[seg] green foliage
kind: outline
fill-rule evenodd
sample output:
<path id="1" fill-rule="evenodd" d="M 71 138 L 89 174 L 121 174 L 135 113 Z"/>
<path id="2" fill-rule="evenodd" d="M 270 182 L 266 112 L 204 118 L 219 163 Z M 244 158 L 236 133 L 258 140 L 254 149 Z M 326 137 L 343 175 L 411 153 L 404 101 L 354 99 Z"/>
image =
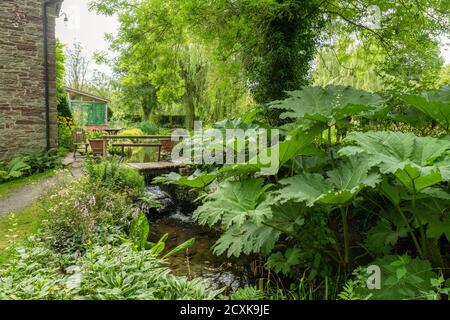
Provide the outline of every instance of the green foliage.
<path id="1" fill-rule="evenodd" d="M 199 279 L 188 280 L 187 278 L 173 276 L 164 265 L 166 261 L 156 256 L 163 252 L 168 235 L 164 235 L 156 244 L 147 242 L 150 227 L 144 214 L 140 214 L 130 222 L 133 210 L 125 194 L 120 194 L 91 181 L 86 176 L 56 190 L 42 204 L 45 216 L 40 232 L 27 240 L 14 245 L 16 253 L 0 270 L 0 299 L 54 299 L 63 300 L 97 299 L 102 300 L 123 299 L 214 299 L 222 290 L 213 291 L 208 289 L 209 283 Z M 185 251 L 195 243 L 193 238 L 166 253 L 164 257 L 169 257 Z M 125 232 L 130 231 L 129 237 Z"/>
<path id="2" fill-rule="evenodd" d="M 450 85 L 448 85 L 443 87 L 439 90 L 434 92 L 425 92 L 418 95 L 405 95 L 401 97 L 404 102 L 416 108 L 436 121 L 443 128 L 449 133 L 450 127 Z"/>
<path id="3" fill-rule="evenodd" d="M 68 117 L 60 116 L 58 118 L 58 148 L 63 148 L 67 150 L 71 150 L 73 147 L 72 133 L 74 128 L 75 128 L 75 123 L 73 119 Z"/>
<path id="4" fill-rule="evenodd" d="M 346 146 L 339 151 L 339 154 L 349 156 L 362 153 L 368 155 L 368 163 L 370 167 L 377 166 L 383 174 L 394 174 L 397 179 L 411 191 L 415 192 L 440 182 L 450 179 L 449 170 L 449 160 L 447 156 L 447 152 L 450 148 L 450 143 L 448 139 L 440 139 L 429 137 L 417 137 L 411 133 L 389 132 L 374 132 L 360 133 L 357 132 L 349 134 L 347 140 L 356 142 L 356 146 Z"/>
<path id="5" fill-rule="evenodd" d="M 268 258 L 267 262 L 267 266 L 277 272 L 287 275 L 291 274 L 292 270 L 292 267 L 296 266 L 300 263 L 301 259 L 301 254 L 302 254 L 300 249 L 293 247 L 295 248 L 288 248 L 284 254 L 280 252 L 273 254 Z"/>
<path id="6" fill-rule="evenodd" d="M 174 172 L 157 177 L 153 179 L 153 183 L 159 183 L 170 184 L 189 187 L 192 188 L 198 188 L 203 189 L 213 181 L 217 178 L 217 173 L 206 174 L 196 170 L 193 174 L 187 177 L 181 175 Z"/>
<path id="7" fill-rule="evenodd" d="M 388 131 L 364 131 L 365 125 L 356 125 L 361 132 L 354 131 L 347 134 L 343 142 L 336 141 L 336 147 L 318 138 L 322 130 L 301 122 L 286 126 L 286 135 L 279 145 L 280 170 L 260 178 L 262 167 L 257 164 L 240 164 L 215 168 L 208 172 L 198 172 L 190 178 L 175 175 L 163 177 L 161 181 L 177 184 L 194 186 L 209 194 L 202 198 L 203 203 L 194 213 L 194 219 L 201 224 L 220 227 L 223 233 L 214 246 L 214 253 L 237 257 L 243 254 L 259 253 L 267 259 L 266 268 L 294 279 L 304 270 L 308 270 L 307 281 L 315 281 L 319 278 L 327 278 L 339 268 L 344 271 L 368 261 L 361 252 L 380 258 L 393 253 L 417 255 L 419 260 L 439 268 L 444 268 L 448 260 L 444 244 L 450 233 L 449 205 L 450 197 L 446 185 L 450 179 L 448 164 L 449 148 L 448 137 L 419 137 L 414 134 Z M 348 96 L 344 99 L 339 94 L 327 102 L 318 94 L 309 96 L 314 106 L 321 106 L 315 111 L 302 113 L 308 104 L 298 104 L 299 119 L 318 122 L 326 126 L 337 125 L 335 119 L 346 119 L 351 113 L 344 110 L 361 111 L 360 115 L 371 115 L 375 121 L 381 106 L 381 100 L 370 94 L 360 96 L 353 90 L 348 90 Z M 363 294 L 359 292 L 361 278 L 345 285 L 340 297 L 344 299 L 367 299 L 375 297 L 369 292 Z M 435 296 L 438 289 L 425 287 L 421 288 Z M 432 273 L 425 273 L 424 281 L 432 279 Z"/>
<path id="8" fill-rule="evenodd" d="M 178 254 L 181 253 L 185 253 L 189 248 L 193 246 L 195 242 L 195 238 L 192 238 L 188 240 L 179 245 L 164 255 L 163 258 L 167 258 Z"/>
<path id="9" fill-rule="evenodd" d="M 231 300 L 260 300 L 264 299 L 265 295 L 263 291 L 259 290 L 254 287 L 245 287 L 243 288 L 239 288 L 236 292 L 231 295 Z"/>
<path id="10" fill-rule="evenodd" d="M 120 131 L 120 135 L 135 136 L 144 135 L 144 132 L 139 128 L 132 128 L 128 129 L 125 129 Z"/>
<path id="11" fill-rule="evenodd" d="M 139 213 L 132 221 L 130 225 L 129 235 L 131 239 L 136 250 L 143 250 L 146 246 L 147 241 L 150 230 L 150 226 L 146 217 L 144 213 Z"/>
<path id="12" fill-rule="evenodd" d="M 305 201 L 308 206 L 312 206 L 316 203 L 339 205 L 345 205 L 357 195 L 359 191 L 366 187 L 375 187 L 379 180 L 379 176 L 373 173 L 369 173 L 369 167 L 367 164 L 367 159 L 361 158 L 351 158 L 349 161 L 341 162 L 337 168 L 327 172 L 328 179 L 319 174 L 309 174 L 299 175 L 281 180 L 279 183 L 285 187 L 275 192 L 278 201 L 285 202 L 292 200 L 299 202 Z"/>
<path id="13" fill-rule="evenodd" d="M 388 256 L 375 260 L 371 265 L 379 266 L 381 271 L 381 289 L 367 289 L 366 283 L 368 276 L 365 272 L 364 268 L 357 269 L 354 273 L 359 280 L 352 288 L 354 295 L 349 297 L 348 293 L 349 289 L 348 287 L 349 283 L 355 284 L 354 280 L 350 280 L 346 287 L 347 294 L 340 297 L 350 299 L 350 298 L 365 297 L 376 300 L 423 299 L 440 299 L 437 288 L 433 285 L 434 281 L 438 278 L 428 261 L 421 260 L 417 258 L 414 259 L 407 255 L 401 256 Z"/>
<path id="14" fill-rule="evenodd" d="M 155 123 L 149 121 L 145 122 L 142 122 L 135 125 L 145 134 L 149 135 L 156 134 L 158 133 L 160 129 L 159 128 Z M 121 134 L 123 134 L 122 132 Z"/>
<path id="15" fill-rule="evenodd" d="M 101 130 L 94 129 L 96 130 L 91 130 L 86 133 L 86 136 L 88 140 L 93 139 L 103 139 L 101 138 L 105 135 L 104 134 Z"/>
<path id="16" fill-rule="evenodd" d="M 169 234 L 163 235 L 158 242 L 152 243 L 147 241 L 150 233 L 150 225 L 144 213 L 140 212 L 132 221 L 130 227 L 129 235 L 131 240 L 133 244 L 133 248 L 138 251 L 148 250 L 153 254 L 157 255 L 163 252 L 165 248 L 166 239 L 167 241 Z M 191 238 L 171 250 L 163 256 L 163 259 L 173 256 L 180 253 L 186 252 L 195 242 L 195 238 Z"/>
<path id="17" fill-rule="evenodd" d="M 21 155 L 17 157 L 12 160 L 4 167 L 0 166 L 0 182 L 4 182 L 31 175 L 35 173 L 40 173 L 59 166 L 60 164 L 60 159 L 54 149 L 49 151 L 35 152 Z"/>
<path id="18" fill-rule="evenodd" d="M 290 98 L 280 101 L 271 102 L 271 108 L 288 110 L 280 115 L 281 118 L 285 118 L 306 119 L 320 122 L 328 126 L 336 124 L 350 116 L 355 116 L 359 115 L 368 116 L 381 108 L 383 101 L 379 96 L 360 90 L 355 89 L 351 87 L 339 86 L 329 86 L 323 87 L 307 87 L 299 91 L 288 92 Z"/>
<path id="19" fill-rule="evenodd" d="M 88 245 L 92 242 L 104 244 L 108 243 L 112 243 L 116 241 L 128 224 L 133 210 L 125 196 L 113 192 L 103 186 L 95 183 L 90 183 L 87 178 L 83 178 L 79 181 L 76 181 L 58 190 L 44 202 L 45 220 L 42 227 L 42 236 L 52 247 L 61 252 L 73 252 L 77 250 L 85 250 Z"/>
<path id="20" fill-rule="evenodd" d="M 6 181 L 11 180 L 15 178 L 19 178 L 22 176 L 32 168 L 24 161 L 27 160 L 21 157 L 18 157 L 9 162 L 7 166 L 3 169 L 5 170 L 0 170 L 0 181 Z"/>
<path id="21" fill-rule="evenodd" d="M 59 118 L 60 117 L 72 119 L 72 114 L 69 105 L 66 93 L 64 87 L 64 79 L 66 71 L 64 66 L 65 60 L 64 49 L 64 45 L 57 39 L 55 48 L 56 76 L 57 101 L 57 109 Z"/>
<path id="22" fill-rule="evenodd" d="M 119 158 L 113 158 L 110 160 L 102 160 L 99 162 L 89 159 L 85 161 L 85 170 L 91 182 L 93 182 L 102 186 L 118 192 L 126 193 L 130 198 L 135 200 L 143 196 L 145 184 L 143 176 L 140 175 L 138 171 L 132 169 L 123 164 Z"/>
<path id="23" fill-rule="evenodd" d="M 108 245 L 96 245 L 89 247 L 85 253 L 77 259 L 71 254 L 57 254 L 36 239 L 28 242 L 22 247 L 17 248 L 17 256 L 4 268 L 0 269 L 0 299 L 16 300 L 21 299 L 34 299 L 46 300 L 50 299 L 67 300 L 121 300 L 174 299 L 214 299 L 219 292 L 207 290 L 207 284 L 198 279 L 192 280 L 171 275 L 168 269 L 163 266 L 164 261 L 149 252 L 137 252 L 128 244 L 114 246 Z"/>
<path id="24" fill-rule="evenodd" d="M 264 193 L 271 185 L 262 186 L 262 179 L 252 179 L 254 180 L 234 181 L 227 181 L 221 184 L 217 191 L 208 196 L 207 201 L 205 205 L 196 210 L 193 217 L 201 224 L 213 225 L 220 221 L 224 228 L 228 228 L 233 225 L 240 226 L 248 219 L 259 225 L 265 216 L 270 215 L 270 209 L 267 203 L 263 202 L 264 197 Z"/>
<path id="25" fill-rule="evenodd" d="M 225 232 L 217 242 L 213 252 L 221 254 L 227 251 L 228 256 L 239 256 L 242 252 L 246 254 L 262 251 L 262 252 L 269 253 L 273 247 L 279 233 L 263 225 L 262 222 L 266 218 L 271 216 L 270 202 L 266 200 L 265 192 L 271 185 L 263 186 L 263 179 L 254 179 L 252 180 L 230 181 L 223 182 L 216 191 L 208 196 L 206 203 L 194 212 L 193 217 L 198 223 L 212 226 L 219 222 Z"/>
<path id="26" fill-rule="evenodd" d="M 379 256 L 377 255 L 387 254 L 391 251 L 393 246 L 397 244 L 399 238 L 403 238 L 407 236 L 407 230 L 404 226 L 397 228 L 393 229 L 392 225 L 387 219 L 382 219 L 374 226 L 367 232 L 367 237 L 366 242 L 368 250 L 374 255 Z"/>

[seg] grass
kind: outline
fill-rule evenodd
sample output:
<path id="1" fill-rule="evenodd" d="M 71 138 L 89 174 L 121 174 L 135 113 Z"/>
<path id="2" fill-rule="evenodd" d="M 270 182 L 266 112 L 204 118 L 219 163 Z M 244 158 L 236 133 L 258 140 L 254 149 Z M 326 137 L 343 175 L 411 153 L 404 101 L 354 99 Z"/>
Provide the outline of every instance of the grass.
<path id="1" fill-rule="evenodd" d="M 54 170 L 49 170 L 44 172 L 35 174 L 30 176 L 18 179 L 3 183 L 0 184 L 0 198 L 4 197 L 11 193 L 12 193 L 20 188 L 25 185 L 42 180 L 51 176 L 54 174 Z"/>
<path id="2" fill-rule="evenodd" d="M 43 217 L 44 211 L 39 202 L 37 202 L 18 212 L 10 214 L 0 217 L 0 265 L 8 261 L 12 253 L 8 248 L 11 240 L 17 241 L 25 239 L 32 234 L 37 232 L 41 224 Z"/>

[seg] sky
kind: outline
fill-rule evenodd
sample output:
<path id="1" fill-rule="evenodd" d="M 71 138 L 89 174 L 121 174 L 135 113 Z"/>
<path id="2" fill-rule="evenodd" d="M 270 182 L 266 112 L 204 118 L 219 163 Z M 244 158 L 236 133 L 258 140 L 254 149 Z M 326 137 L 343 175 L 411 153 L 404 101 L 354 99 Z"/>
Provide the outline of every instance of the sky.
<path id="1" fill-rule="evenodd" d="M 109 46 L 104 37 L 104 33 L 109 33 L 116 34 L 119 26 L 118 17 L 108 17 L 88 11 L 88 3 L 92 0 L 65 0 L 62 6 L 61 12 L 66 14 L 69 20 L 66 24 L 63 17 L 57 18 L 56 35 L 67 47 L 71 47 L 75 42 L 80 42 L 86 53 L 90 59 L 95 52 L 108 51 Z M 441 53 L 445 60 L 445 64 L 450 64 L 450 39 L 445 39 L 445 45 L 441 47 Z M 107 74 L 111 74 L 110 68 L 103 65 L 97 65 L 91 61 L 90 67 L 91 71 L 96 69 Z"/>
<path id="2" fill-rule="evenodd" d="M 61 13 L 67 14 L 68 22 L 64 22 L 64 15 L 57 19 L 56 26 L 56 37 L 67 47 L 71 48 L 75 42 L 80 42 L 87 56 L 91 59 L 95 52 L 108 51 L 109 45 L 104 37 L 105 33 L 109 33 L 116 34 L 119 26 L 118 17 L 108 17 L 88 11 L 88 4 L 91 0 L 65 0 L 62 6 Z M 97 65 L 92 61 L 90 65 L 91 71 L 96 69 L 110 75 L 111 71 L 109 67 L 102 65 Z"/>

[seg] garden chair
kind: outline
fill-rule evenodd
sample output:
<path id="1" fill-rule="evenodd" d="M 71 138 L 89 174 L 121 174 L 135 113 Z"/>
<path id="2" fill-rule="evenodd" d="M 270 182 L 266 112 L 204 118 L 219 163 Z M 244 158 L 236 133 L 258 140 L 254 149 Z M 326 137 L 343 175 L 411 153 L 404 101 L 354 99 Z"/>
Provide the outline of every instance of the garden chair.
<path id="1" fill-rule="evenodd" d="M 74 150 L 73 158 L 76 159 L 76 154 L 80 147 L 82 147 L 84 151 L 85 155 L 87 153 L 89 144 L 86 140 L 86 137 L 85 130 L 81 128 L 75 128 L 72 132 L 72 139 Z"/>

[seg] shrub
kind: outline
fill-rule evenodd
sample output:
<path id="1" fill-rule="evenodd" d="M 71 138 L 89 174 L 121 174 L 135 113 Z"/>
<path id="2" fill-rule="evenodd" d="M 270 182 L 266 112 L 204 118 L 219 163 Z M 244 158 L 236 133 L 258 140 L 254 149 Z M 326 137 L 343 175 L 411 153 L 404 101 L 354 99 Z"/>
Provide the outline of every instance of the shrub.
<path id="1" fill-rule="evenodd" d="M 125 129 L 121 131 L 120 130 L 120 135 L 133 136 L 144 135 L 144 133 L 141 129 L 137 128 L 132 128 L 128 129 Z"/>
<path id="2" fill-rule="evenodd" d="M 71 118 L 59 116 L 58 119 L 58 146 L 59 148 L 63 148 L 69 151 L 72 147 L 73 142 L 72 137 L 72 131 L 75 126 L 75 121 Z"/>
<path id="3" fill-rule="evenodd" d="M 440 299 L 442 295 L 449 295 L 450 289 L 445 283 L 442 276 L 439 277 L 433 270 L 429 261 L 417 258 L 413 259 L 409 255 L 397 256 L 389 255 L 376 260 L 370 265 L 377 265 L 380 269 L 380 288 L 376 290 L 367 288 L 367 282 L 371 282 L 366 268 L 362 267 L 357 268 L 353 273 L 353 278 L 348 280 L 344 286 L 343 290 L 339 295 L 340 299 L 347 300 L 372 299 L 379 300 L 421 299 L 434 300 Z"/>
<path id="4" fill-rule="evenodd" d="M 51 169 L 59 167 L 61 163 L 58 153 L 56 149 L 52 149 L 52 150 L 40 152 L 41 153 L 34 153 L 25 155 L 26 161 L 30 166 L 31 174 L 42 172 Z"/>
<path id="5" fill-rule="evenodd" d="M 24 154 L 17 157 L 12 160 L 6 165 L 2 167 L 0 165 L 0 182 L 3 182 L 34 174 L 35 173 L 43 172 L 47 170 L 52 169 L 60 165 L 60 160 L 58 154 L 56 150 L 52 150 L 48 151 L 44 151 L 35 153 Z"/>
<path id="6" fill-rule="evenodd" d="M 117 192 L 127 193 L 131 199 L 137 199 L 143 195 L 145 186 L 144 178 L 137 171 L 127 167 L 117 158 L 113 158 L 110 160 L 104 160 L 97 162 L 94 160 L 87 160 L 85 164 L 85 170 L 91 182 L 93 182 Z"/>
<path id="7" fill-rule="evenodd" d="M 149 135 L 156 134 L 159 132 L 159 128 L 155 123 L 148 121 L 146 122 L 141 122 L 137 124 L 137 127 L 144 132 L 144 133 Z"/>
<path id="8" fill-rule="evenodd" d="M 132 210 L 125 196 L 113 192 L 105 187 L 88 181 L 85 177 L 58 190 L 48 199 L 44 201 L 45 219 L 43 223 L 42 234 L 45 240 L 54 248 L 62 252 L 72 252 L 78 250 L 84 250 L 89 243 L 94 241 L 97 243 L 109 243 L 114 242 L 127 226 L 130 219 Z"/>
<path id="9" fill-rule="evenodd" d="M 30 172 L 30 166 L 26 163 L 26 159 L 23 157 L 17 157 L 10 161 L 7 165 L 2 168 L 0 168 L 0 182 L 16 179 L 21 177 L 25 175 L 29 172 Z"/>

